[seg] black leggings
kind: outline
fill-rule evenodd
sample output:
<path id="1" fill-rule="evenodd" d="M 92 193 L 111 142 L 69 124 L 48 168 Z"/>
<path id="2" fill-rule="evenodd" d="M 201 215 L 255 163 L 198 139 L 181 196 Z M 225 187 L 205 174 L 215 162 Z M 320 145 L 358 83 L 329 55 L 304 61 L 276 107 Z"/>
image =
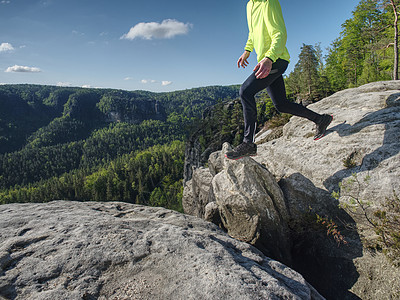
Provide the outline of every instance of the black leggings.
<path id="1" fill-rule="evenodd" d="M 282 74 L 285 72 L 288 66 L 288 61 L 279 59 L 274 64 L 273 62 L 271 73 L 266 78 L 258 79 L 255 76 L 255 72 L 252 73 L 242 85 L 240 89 L 240 96 L 243 108 L 244 122 L 244 142 L 254 142 L 257 118 L 257 110 L 254 96 L 260 91 L 266 88 L 269 95 L 270 96 L 275 107 L 279 112 L 291 114 L 297 116 L 306 118 L 316 123 L 319 119 L 320 115 L 299 104 L 288 101 L 286 97 L 286 92 Z"/>

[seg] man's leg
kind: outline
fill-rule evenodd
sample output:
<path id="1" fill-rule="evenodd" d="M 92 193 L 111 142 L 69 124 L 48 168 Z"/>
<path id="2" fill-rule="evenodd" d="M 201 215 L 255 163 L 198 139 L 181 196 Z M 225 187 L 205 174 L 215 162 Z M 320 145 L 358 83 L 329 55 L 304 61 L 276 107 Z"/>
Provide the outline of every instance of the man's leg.
<path id="1" fill-rule="evenodd" d="M 313 140 L 318 140 L 324 136 L 327 128 L 334 118 L 330 115 L 326 114 L 321 115 L 299 104 L 288 101 L 286 97 L 286 93 L 285 88 L 284 81 L 282 76 L 279 77 L 267 87 L 267 91 L 271 98 L 277 110 L 284 113 L 288 113 L 297 116 L 302 117 L 314 122 L 316 125 L 316 132 Z"/>
<path id="2" fill-rule="evenodd" d="M 262 90 L 266 88 L 266 85 L 262 84 L 262 82 L 256 78 L 253 72 L 248 78 L 242 85 L 239 92 L 243 109 L 244 125 L 244 135 L 243 142 L 250 143 L 254 143 L 254 136 L 256 127 L 257 115 L 257 111 L 255 99 L 255 94 Z"/>
<path id="3" fill-rule="evenodd" d="M 252 73 L 242 85 L 239 93 L 241 100 L 243 108 L 244 124 L 244 137 L 243 141 L 249 143 L 253 143 L 256 127 L 257 115 L 257 111 L 255 99 L 255 95 L 262 90 L 266 88 L 272 84 L 277 78 L 282 77 L 283 72 L 286 70 L 287 65 L 287 61 L 281 61 L 285 63 L 278 62 L 274 64 L 270 75 L 265 78 L 261 79 L 257 79 L 255 76 L 255 72 Z"/>
<path id="4" fill-rule="evenodd" d="M 240 91 L 240 96 L 243 108 L 244 124 L 244 134 L 243 143 L 238 146 L 233 150 L 228 152 L 225 156 L 231 159 L 239 159 L 245 156 L 249 156 L 256 155 L 257 147 L 254 143 L 254 138 L 256 129 L 257 115 L 257 111 L 255 99 L 255 95 L 260 91 L 264 89 L 269 85 L 285 71 L 288 63 L 285 61 L 280 61 L 273 65 L 273 71 L 265 78 L 261 79 L 257 79 L 254 71 L 242 85 Z"/>
<path id="5" fill-rule="evenodd" d="M 272 100 L 275 107 L 278 111 L 282 113 L 286 113 L 301 117 L 306 118 L 316 123 L 320 120 L 321 116 L 320 114 L 316 113 L 300 104 L 294 103 L 287 100 L 285 86 L 283 77 L 279 76 L 278 78 L 267 87 L 267 91 Z"/>

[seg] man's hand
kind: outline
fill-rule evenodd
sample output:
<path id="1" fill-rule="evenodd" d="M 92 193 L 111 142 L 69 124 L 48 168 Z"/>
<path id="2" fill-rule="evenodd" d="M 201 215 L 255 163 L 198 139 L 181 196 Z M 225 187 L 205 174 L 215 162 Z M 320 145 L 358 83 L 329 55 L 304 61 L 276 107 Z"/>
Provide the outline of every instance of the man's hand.
<path id="1" fill-rule="evenodd" d="M 268 58 L 264 58 L 259 62 L 253 70 L 254 71 L 258 70 L 257 71 L 255 74 L 256 78 L 258 79 L 262 79 L 268 76 L 272 68 L 272 61 Z"/>
<path id="2" fill-rule="evenodd" d="M 244 51 L 244 52 L 240 57 L 237 62 L 238 68 L 240 68 L 240 66 L 244 68 L 249 64 L 247 59 L 248 59 L 249 55 L 250 57 L 250 52 L 248 51 Z"/>

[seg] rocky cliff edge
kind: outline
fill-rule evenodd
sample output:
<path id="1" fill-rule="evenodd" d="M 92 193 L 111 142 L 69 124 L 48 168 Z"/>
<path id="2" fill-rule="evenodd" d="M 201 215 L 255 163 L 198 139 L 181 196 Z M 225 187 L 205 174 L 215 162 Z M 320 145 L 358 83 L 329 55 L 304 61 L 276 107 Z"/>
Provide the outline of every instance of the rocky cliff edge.
<path id="1" fill-rule="evenodd" d="M 106 203 L 56 201 L 44 204 L 9 204 L 0 206 L 0 299 L 116 299 L 164 300 L 179 299 L 323 299 L 304 279 L 300 274 L 280 263 L 266 257 L 254 247 L 231 238 L 214 225 L 197 218 L 161 208 L 155 208 L 115 202 Z"/>
<path id="2" fill-rule="evenodd" d="M 223 156 L 231 146 L 225 143 L 222 150 L 211 154 L 207 166 L 194 169 L 192 179 L 185 184 L 183 203 L 185 212 L 211 221 L 223 228 L 233 237 L 253 244 L 269 256 L 284 262 L 298 270 L 328 299 L 387 299 L 400 297 L 400 273 L 374 245 L 378 238 L 362 209 L 370 214 L 384 207 L 386 202 L 400 194 L 400 81 L 370 83 L 360 87 L 342 91 L 309 106 L 313 111 L 334 115 L 325 137 L 317 141 L 313 140 L 313 122 L 293 116 L 283 128 L 283 135 L 276 138 L 276 130 L 261 131 L 257 136 L 258 152 L 257 157 L 230 161 Z M 313 225 L 317 223 L 326 225 L 333 220 L 337 223 L 329 223 L 343 229 L 340 233 L 330 237 L 319 235 Z"/>

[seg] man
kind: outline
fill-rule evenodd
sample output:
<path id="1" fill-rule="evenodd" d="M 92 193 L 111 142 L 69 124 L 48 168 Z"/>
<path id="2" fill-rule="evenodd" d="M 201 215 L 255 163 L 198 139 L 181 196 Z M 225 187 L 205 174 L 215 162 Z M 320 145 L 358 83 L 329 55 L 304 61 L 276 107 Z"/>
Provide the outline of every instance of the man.
<path id="1" fill-rule="evenodd" d="M 253 70 L 253 72 L 242 85 L 240 91 L 240 96 L 243 108 L 244 122 L 244 136 L 243 143 L 227 153 L 226 157 L 230 159 L 238 159 L 243 157 L 256 155 L 257 149 L 254 139 L 256 129 L 257 113 L 255 98 L 255 94 L 266 88 L 268 93 L 271 98 L 276 109 L 280 112 L 306 118 L 312 121 L 316 124 L 316 134 L 314 139 L 317 140 L 324 136 L 327 128 L 333 118 L 328 114 L 321 115 L 312 111 L 301 105 L 287 100 L 284 82 L 282 75 L 288 67 L 290 57 L 286 45 L 287 34 L 280 4 L 278 0 L 250 0 L 247 4 L 247 18 L 249 33 L 244 53 L 240 57 L 237 62 L 238 67 L 248 67 L 248 58 L 253 49 L 256 51 L 258 63 Z"/>

